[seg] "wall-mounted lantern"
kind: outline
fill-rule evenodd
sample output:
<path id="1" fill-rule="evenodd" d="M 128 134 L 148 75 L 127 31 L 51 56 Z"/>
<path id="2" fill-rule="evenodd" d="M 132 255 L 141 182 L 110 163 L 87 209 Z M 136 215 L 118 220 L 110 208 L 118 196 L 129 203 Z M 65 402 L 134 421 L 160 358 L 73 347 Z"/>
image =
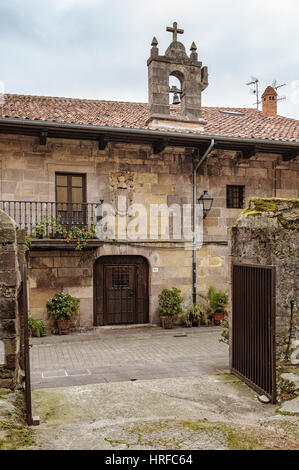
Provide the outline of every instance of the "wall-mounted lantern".
<path id="1" fill-rule="evenodd" d="M 203 194 L 202 194 L 198 200 L 198 204 L 202 204 L 203 208 L 203 218 L 206 218 L 212 207 L 213 201 L 213 197 L 209 195 L 207 190 L 204 190 Z"/>

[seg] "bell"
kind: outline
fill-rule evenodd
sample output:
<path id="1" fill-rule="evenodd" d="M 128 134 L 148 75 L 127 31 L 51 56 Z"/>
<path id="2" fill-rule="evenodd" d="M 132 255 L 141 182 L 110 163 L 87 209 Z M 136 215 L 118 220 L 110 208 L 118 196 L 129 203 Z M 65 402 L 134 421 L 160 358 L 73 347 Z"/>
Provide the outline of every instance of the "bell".
<path id="1" fill-rule="evenodd" d="M 180 104 L 180 100 L 178 94 L 176 93 L 174 93 L 173 100 L 173 105 L 177 105 Z"/>

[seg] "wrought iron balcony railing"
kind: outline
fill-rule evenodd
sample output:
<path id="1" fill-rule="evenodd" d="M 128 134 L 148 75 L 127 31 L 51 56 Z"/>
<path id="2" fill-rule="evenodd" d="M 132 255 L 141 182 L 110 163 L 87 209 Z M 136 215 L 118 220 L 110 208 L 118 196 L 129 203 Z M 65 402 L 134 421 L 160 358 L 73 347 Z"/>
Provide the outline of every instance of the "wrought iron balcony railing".
<path id="1" fill-rule="evenodd" d="M 28 235 L 38 238 L 46 237 L 55 238 L 60 238 L 60 235 L 69 231 L 75 226 L 81 229 L 92 230 L 95 226 L 97 222 L 102 216 L 102 200 L 98 203 L 79 203 L 57 202 L 16 201 L 0 201 L 0 209 L 2 210 L 15 220 L 19 227 L 27 230 Z"/>

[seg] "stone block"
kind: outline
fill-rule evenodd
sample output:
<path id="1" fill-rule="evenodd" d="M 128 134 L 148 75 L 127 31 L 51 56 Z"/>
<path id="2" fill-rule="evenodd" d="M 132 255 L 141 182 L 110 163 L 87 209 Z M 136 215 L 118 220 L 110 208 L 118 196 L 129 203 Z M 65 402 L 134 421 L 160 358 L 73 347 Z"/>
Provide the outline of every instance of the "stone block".
<path id="1" fill-rule="evenodd" d="M 48 268 L 52 268 L 54 265 L 54 257 L 49 257 L 43 256 L 45 257 L 33 257 L 29 259 L 30 267 L 31 268 L 44 268 L 44 267 Z"/>
<path id="2" fill-rule="evenodd" d="M 53 258 L 54 266 L 57 267 L 63 267 L 67 268 L 70 267 L 74 268 L 79 266 L 80 262 L 80 257 L 74 256 L 60 256 L 62 257 L 57 257 Z"/>
<path id="3" fill-rule="evenodd" d="M 13 270 L 8 270 L 4 272 L 0 272 L 0 285 L 7 286 L 16 286 L 18 282 L 18 275 L 17 271 Z"/>
<path id="4" fill-rule="evenodd" d="M 18 312 L 18 308 L 16 299 L 4 299 L 0 297 L 0 320 L 5 319 L 15 319 Z"/>
<path id="5" fill-rule="evenodd" d="M 219 219 L 215 217 L 214 218 L 210 217 L 207 217 L 204 221 L 204 227 L 218 227 L 219 225 Z"/>
<path id="6" fill-rule="evenodd" d="M 14 338 L 16 335 L 16 328 L 15 321 L 12 319 L 3 319 L 1 320 L 0 329 L 0 337 L 1 339 L 6 338 Z"/>
<path id="7" fill-rule="evenodd" d="M 81 298 L 80 301 L 80 307 L 79 320 L 80 326 L 89 326 L 93 325 L 93 298 Z M 80 296 L 76 296 L 77 298 Z"/>
<path id="8" fill-rule="evenodd" d="M 42 320 L 43 321 L 47 323 L 51 322 L 51 320 L 49 317 L 46 306 L 38 308 L 30 306 L 30 314 L 35 320 L 40 321 Z"/>
<path id="9" fill-rule="evenodd" d="M 58 291 L 55 289 L 51 289 L 44 288 L 40 289 L 31 289 L 30 294 L 30 309 L 35 308 L 45 308 L 47 301 Z"/>
<path id="10" fill-rule="evenodd" d="M 216 256 L 211 256 L 208 258 L 208 262 L 209 266 L 216 267 L 223 266 L 225 260 L 223 258 Z"/>
<path id="11" fill-rule="evenodd" d="M 158 195 L 169 195 L 173 193 L 173 185 L 169 184 L 163 184 L 165 185 L 159 184 L 152 184 L 151 187 L 151 194 Z"/>

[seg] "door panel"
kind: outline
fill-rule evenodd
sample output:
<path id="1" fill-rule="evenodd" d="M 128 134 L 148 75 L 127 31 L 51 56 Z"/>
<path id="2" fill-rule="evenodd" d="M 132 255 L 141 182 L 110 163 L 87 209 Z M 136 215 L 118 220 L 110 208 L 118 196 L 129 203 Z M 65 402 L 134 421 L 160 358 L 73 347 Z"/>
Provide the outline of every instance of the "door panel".
<path id="1" fill-rule="evenodd" d="M 139 256 L 104 256 L 95 263 L 94 275 L 95 319 L 95 325 L 148 323 L 148 266 L 146 260 Z"/>

